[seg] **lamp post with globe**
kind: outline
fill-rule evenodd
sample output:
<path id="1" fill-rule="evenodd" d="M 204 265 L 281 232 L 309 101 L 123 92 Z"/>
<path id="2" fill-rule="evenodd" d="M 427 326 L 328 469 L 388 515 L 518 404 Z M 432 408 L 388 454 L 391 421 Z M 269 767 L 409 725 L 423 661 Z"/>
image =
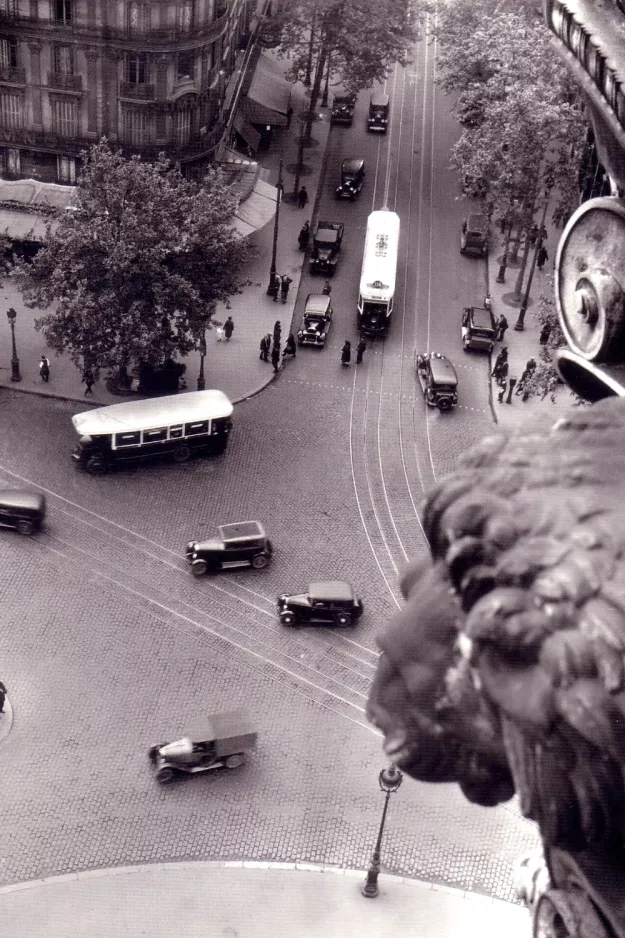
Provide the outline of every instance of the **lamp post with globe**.
<path id="1" fill-rule="evenodd" d="M 385 792 L 385 799 L 381 822 L 375 847 L 371 859 L 365 883 L 360 891 L 365 898 L 375 898 L 378 894 L 378 878 L 380 871 L 380 859 L 382 838 L 391 794 L 399 789 L 403 779 L 403 774 L 392 763 L 379 773 L 378 779 L 381 790 Z"/>
<path id="2" fill-rule="evenodd" d="M 11 371 L 11 381 L 16 382 L 21 381 L 20 365 L 17 353 L 15 335 L 15 322 L 17 315 L 16 311 L 12 308 L 7 309 L 7 317 L 11 328 L 12 346 Z"/>

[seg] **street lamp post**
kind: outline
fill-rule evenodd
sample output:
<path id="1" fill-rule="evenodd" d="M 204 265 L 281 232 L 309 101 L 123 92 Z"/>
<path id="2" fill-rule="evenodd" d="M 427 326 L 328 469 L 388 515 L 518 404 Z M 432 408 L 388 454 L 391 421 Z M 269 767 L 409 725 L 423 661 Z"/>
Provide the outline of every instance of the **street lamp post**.
<path id="1" fill-rule="evenodd" d="M 200 365 L 197 383 L 197 390 L 200 391 L 205 390 L 205 384 L 204 363 L 207 350 L 205 330 L 204 329 L 199 341 L 198 348 L 200 355 Z"/>
<path id="2" fill-rule="evenodd" d="M 11 381 L 17 382 L 21 381 L 20 366 L 19 360 L 17 354 L 15 336 L 15 322 L 17 315 L 16 311 L 12 308 L 7 309 L 7 315 L 11 329 L 12 341 L 11 375 Z"/>
<path id="3" fill-rule="evenodd" d="M 276 271 L 277 247 L 279 224 L 279 213 L 283 190 L 282 175 L 282 171 L 283 161 L 280 159 L 277 185 L 276 208 L 274 219 L 274 224 L 272 254 L 269 283 L 266 294 L 276 299 L 278 292 L 278 279 Z"/>
<path id="4" fill-rule="evenodd" d="M 331 56 L 328 53 L 324 88 L 322 97 L 321 106 L 326 108 L 328 105 L 329 91 L 330 69 Z"/>
<path id="5" fill-rule="evenodd" d="M 505 272 L 507 267 L 508 253 L 512 232 L 513 224 L 513 218 L 511 214 L 506 237 L 504 251 L 501 264 L 496 279 L 496 283 L 505 283 Z"/>
<path id="6" fill-rule="evenodd" d="M 398 790 L 403 780 L 403 775 L 392 763 L 381 771 L 378 778 L 381 790 L 385 792 L 385 799 L 381 822 L 375 847 L 371 859 L 365 883 L 360 891 L 365 898 L 375 898 L 378 894 L 378 878 L 380 871 L 380 857 L 382 840 L 390 796 L 394 792 Z"/>

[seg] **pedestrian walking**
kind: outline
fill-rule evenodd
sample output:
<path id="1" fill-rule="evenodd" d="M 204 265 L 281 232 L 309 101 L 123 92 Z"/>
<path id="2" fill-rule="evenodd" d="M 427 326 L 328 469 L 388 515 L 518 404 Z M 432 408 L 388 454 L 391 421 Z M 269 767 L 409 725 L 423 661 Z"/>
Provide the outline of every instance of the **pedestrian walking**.
<path id="1" fill-rule="evenodd" d="M 506 387 L 507 382 L 504 379 L 500 384 L 500 389 L 498 395 L 498 401 L 499 403 L 503 403 Z"/>
<path id="2" fill-rule="evenodd" d="M 234 329 L 234 324 L 232 318 L 232 316 L 228 316 L 223 328 L 226 341 L 229 341 L 232 336 Z"/>
<path id="3" fill-rule="evenodd" d="M 284 362 L 287 356 L 294 358 L 296 357 L 296 344 L 295 339 L 293 333 L 290 333 L 286 341 L 282 356 Z"/>
<path id="4" fill-rule="evenodd" d="M 529 243 L 532 248 L 535 244 L 539 233 L 539 228 L 537 224 L 533 224 L 529 231 Z"/>
<path id="5" fill-rule="evenodd" d="M 502 342 L 504 341 L 505 332 L 506 332 L 509 326 L 507 319 L 502 313 L 497 321 L 496 328 L 495 341 Z"/>
<path id="6" fill-rule="evenodd" d="M 512 396 L 514 388 L 517 383 L 517 378 L 510 376 L 508 383 L 508 395 L 506 401 L 507 405 L 512 403 Z"/>
<path id="7" fill-rule="evenodd" d="M 280 344 L 274 344 L 271 353 L 271 360 L 275 373 L 279 372 L 280 362 Z"/>
<path id="8" fill-rule="evenodd" d="M 326 279 L 322 290 L 322 294 L 325 295 L 330 295 L 331 293 L 331 286 L 330 281 Z"/>
<path id="9" fill-rule="evenodd" d="M 531 377 L 536 369 L 537 364 L 534 358 L 530 358 L 527 362 L 523 372 L 518 382 L 515 393 L 518 394 L 522 392 L 526 383 Z"/>
<path id="10" fill-rule="evenodd" d="M 47 383 L 50 377 L 50 364 L 48 358 L 42 354 L 39 363 L 39 370 L 40 376 L 43 381 Z"/>
<path id="11" fill-rule="evenodd" d="M 540 333 L 539 339 L 540 345 L 546 345 L 550 337 L 552 330 L 552 325 L 547 321 L 543 326 Z"/>
<path id="12" fill-rule="evenodd" d="M 342 348 L 341 355 L 341 363 L 345 366 L 349 366 L 351 359 L 351 342 L 348 340 L 346 340 Z"/>
<path id="13" fill-rule="evenodd" d="M 302 185 L 298 192 L 298 206 L 300 209 L 305 207 L 309 200 L 308 192 L 305 185 Z"/>
<path id="14" fill-rule="evenodd" d="M 95 379 L 92 371 L 90 368 L 86 368 L 83 373 L 83 382 L 85 383 L 86 387 L 84 394 L 85 396 L 92 394 L 92 389 Z"/>
<path id="15" fill-rule="evenodd" d="M 363 356 L 367 346 L 366 340 L 362 336 L 357 346 L 357 351 L 356 364 L 361 364 L 363 360 Z"/>
<path id="16" fill-rule="evenodd" d="M 287 302 L 290 284 L 292 283 L 292 279 L 286 275 L 281 275 L 280 286 L 281 294 L 283 305 Z"/>
<path id="17" fill-rule="evenodd" d="M 276 321 L 274 325 L 273 334 L 273 344 L 280 346 L 281 342 L 281 325 L 280 321 Z"/>
<path id="18" fill-rule="evenodd" d="M 222 342 L 224 337 L 224 330 L 223 326 L 218 325 L 216 328 L 216 339 L 218 342 Z"/>
<path id="19" fill-rule="evenodd" d="M 271 335 L 269 333 L 262 337 L 260 344 L 260 359 L 265 362 L 268 362 L 271 345 Z"/>
<path id="20" fill-rule="evenodd" d="M 508 351 L 507 346 L 503 346 L 499 352 L 496 359 L 491 375 L 493 377 L 496 379 L 498 378 L 503 364 L 508 361 Z"/>
<path id="21" fill-rule="evenodd" d="M 542 244 L 537 255 L 537 265 L 538 269 L 542 271 L 545 263 L 548 259 L 548 254 L 546 248 Z"/>
<path id="22" fill-rule="evenodd" d="M 7 691 L 5 684 L 0 680 L 0 713 L 4 713 L 4 708 Z"/>

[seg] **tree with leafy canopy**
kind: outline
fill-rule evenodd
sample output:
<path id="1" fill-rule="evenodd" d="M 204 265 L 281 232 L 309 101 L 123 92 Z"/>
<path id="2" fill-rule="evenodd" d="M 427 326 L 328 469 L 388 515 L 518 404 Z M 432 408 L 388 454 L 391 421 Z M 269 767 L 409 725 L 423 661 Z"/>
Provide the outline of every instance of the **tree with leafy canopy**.
<path id="1" fill-rule="evenodd" d="M 347 93 L 355 93 L 375 83 L 384 81 L 393 63 L 407 64 L 411 47 L 418 38 L 418 21 L 413 12 L 411 0 L 296 0 L 292 3 L 284 4 L 276 16 L 267 19 L 265 25 L 267 42 L 279 42 L 278 55 L 289 56 L 292 63 L 288 74 L 292 81 L 304 80 L 311 71 L 309 61 L 314 71 L 308 114 L 308 134 L 309 136 L 322 82 L 328 62 L 333 79 L 343 85 Z"/>
<path id="2" fill-rule="evenodd" d="M 505 216 L 511 198 L 522 198 L 526 206 L 526 224 L 531 225 L 534 204 L 542 191 L 549 189 L 557 193 L 558 207 L 564 215 L 575 205 L 578 164 L 583 152 L 586 124 L 578 104 L 577 92 L 568 72 L 550 49 L 548 30 L 537 15 L 534 3 L 507 0 L 457 0 L 441 9 L 435 30 L 439 46 L 440 83 L 446 92 L 459 92 L 454 109 L 465 129 L 453 150 L 452 163 L 460 172 L 466 195 L 484 199 L 489 209 Z"/>
<path id="3" fill-rule="evenodd" d="M 22 264 L 20 282 L 26 304 L 32 308 L 56 307 L 34 323 L 52 349 L 67 353 L 78 368 L 88 364 L 96 378 L 102 369 L 125 371 L 129 365 L 141 363 L 158 366 L 193 349 L 209 323 L 219 300 L 227 305 L 229 298 L 243 289 L 241 270 L 250 252 L 247 242 L 237 237 L 230 223 L 237 203 L 219 171 L 210 170 L 200 184 L 188 180 L 163 157 L 151 164 L 137 157 L 127 160 L 104 140 L 84 154 L 84 169 L 78 182 L 75 211 L 66 211 L 55 224 L 49 224 L 46 243 L 30 265 Z"/>

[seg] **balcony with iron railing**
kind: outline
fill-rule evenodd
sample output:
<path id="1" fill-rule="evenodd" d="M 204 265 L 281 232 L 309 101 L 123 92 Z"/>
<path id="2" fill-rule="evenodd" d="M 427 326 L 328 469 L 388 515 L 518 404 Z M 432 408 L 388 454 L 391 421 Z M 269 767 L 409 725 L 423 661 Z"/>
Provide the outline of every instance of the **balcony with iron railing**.
<path id="1" fill-rule="evenodd" d="M 135 83 L 124 81 L 120 81 L 119 88 L 119 99 L 129 99 L 143 101 L 153 101 L 156 97 L 156 88 L 154 84 L 140 83 Z"/>
<path id="2" fill-rule="evenodd" d="M 40 17 L 34 17 L 0 10 L 0 29 L 10 35 L 18 31 L 23 34 L 24 30 L 32 30 L 34 36 L 48 33 L 57 37 L 66 34 L 74 39 L 97 40 L 148 47 L 163 46 L 176 50 L 186 42 L 211 42 L 219 39 L 226 30 L 229 20 L 229 13 L 225 11 L 213 21 L 186 27 L 175 25 L 163 27 L 119 26 L 99 25 L 76 20 L 65 24 Z"/>
<path id="3" fill-rule="evenodd" d="M 48 73 L 47 80 L 48 87 L 56 90 L 81 93 L 83 89 L 83 79 L 81 74 L 70 74 L 62 72 L 53 71 Z"/>
<path id="4" fill-rule="evenodd" d="M 26 82 L 25 79 L 25 67 L 1 65 L 0 68 L 0 83 L 5 84 L 24 86 Z"/>

